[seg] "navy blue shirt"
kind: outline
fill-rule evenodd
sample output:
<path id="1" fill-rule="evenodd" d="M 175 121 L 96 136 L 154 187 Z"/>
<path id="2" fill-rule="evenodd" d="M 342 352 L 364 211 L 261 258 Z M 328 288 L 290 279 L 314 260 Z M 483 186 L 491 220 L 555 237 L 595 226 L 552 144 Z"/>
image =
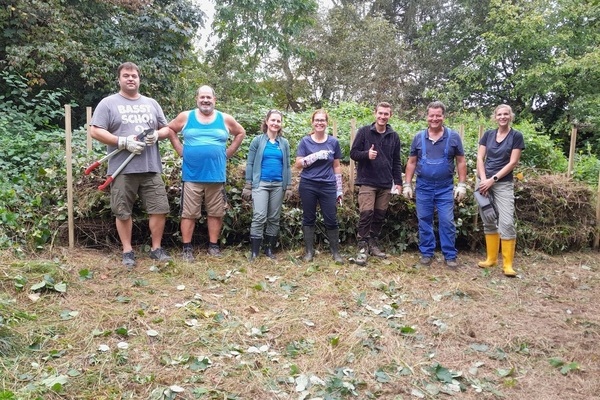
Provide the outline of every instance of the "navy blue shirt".
<path id="1" fill-rule="evenodd" d="M 318 143 L 313 140 L 310 134 L 300 140 L 297 150 L 297 157 L 303 157 L 321 150 L 326 150 L 331 151 L 327 160 L 318 160 L 311 165 L 302 169 L 300 176 L 301 178 L 320 182 L 336 182 L 335 174 L 333 170 L 333 163 L 334 159 L 342 159 L 342 153 L 338 140 L 332 136 L 328 135 L 326 141 L 322 143 Z"/>
<path id="2" fill-rule="evenodd" d="M 461 139 L 458 133 L 448 128 L 444 127 L 444 132 L 441 138 L 435 142 L 429 139 L 428 133 L 425 141 L 426 145 L 426 153 L 428 159 L 439 159 L 443 157 L 447 141 L 450 140 L 448 151 L 448 160 L 453 174 L 455 166 L 454 160 L 456 156 L 464 156 L 464 151 Z M 411 146 L 410 156 L 417 156 L 417 176 L 418 174 L 418 162 L 421 158 L 422 154 L 422 137 L 423 131 L 421 131 L 414 136 Z"/>

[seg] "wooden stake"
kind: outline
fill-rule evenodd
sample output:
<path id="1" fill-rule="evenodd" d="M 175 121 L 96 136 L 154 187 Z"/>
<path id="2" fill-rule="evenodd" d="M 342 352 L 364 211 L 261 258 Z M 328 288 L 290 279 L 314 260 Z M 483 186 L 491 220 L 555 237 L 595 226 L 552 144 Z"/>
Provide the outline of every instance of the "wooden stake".
<path id="1" fill-rule="evenodd" d="M 91 125 L 92 111 L 92 107 L 86 107 L 86 121 L 87 137 L 86 144 L 87 152 L 90 153 L 92 149 Z"/>
<path id="2" fill-rule="evenodd" d="M 600 245 L 600 175 L 599 173 L 598 186 L 597 196 L 596 203 L 596 221 L 597 219 L 596 226 L 597 228 L 594 242 L 593 247 L 594 249 L 598 249 Z"/>
<path id="3" fill-rule="evenodd" d="M 71 105 L 65 105 L 65 125 L 66 163 L 67 185 L 67 195 L 68 217 L 68 225 L 69 245 L 70 249 L 74 248 L 74 232 L 73 209 L 73 187 L 72 164 L 72 140 L 71 117 Z"/>
<path id="4" fill-rule="evenodd" d="M 354 192 L 355 170 L 355 161 L 350 158 L 349 173 L 349 187 L 350 195 L 353 205 L 354 203 Z M 356 132 L 356 119 L 353 118 L 351 121 L 350 142 L 350 149 L 352 146 L 355 138 Z"/>
<path id="5" fill-rule="evenodd" d="M 571 133 L 571 137 L 569 155 L 568 165 L 567 178 L 571 178 L 573 173 L 574 161 L 576 144 L 577 132 L 577 128 L 574 124 Z"/>

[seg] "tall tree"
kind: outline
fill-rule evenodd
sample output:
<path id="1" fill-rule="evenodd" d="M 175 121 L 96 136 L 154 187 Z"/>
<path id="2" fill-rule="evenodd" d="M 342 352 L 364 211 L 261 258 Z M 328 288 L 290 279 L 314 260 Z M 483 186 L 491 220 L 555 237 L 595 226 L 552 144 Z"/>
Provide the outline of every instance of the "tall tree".
<path id="1" fill-rule="evenodd" d="M 123 61 L 135 61 L 142 69 L 145 92 L 159 99 L 167 96 L 174 80 L 181 71 L 184 64 L 193 58 L 193 42 L 198 26 L 203 24 L 204 14 L 189 0 L 92 0 L 72 1 L 50 0 L 14 0 L 9 7 L 0 9 L 0 27 L 3 33 L 0 40 L 0 68 L 27 77 L 32 90 L 61 88 L 70 91 L 71 101 L 83 105 L 95 105 L 103 96 L 115 90 L 115 69 Z"/>
<path id="2" fill-rule="evenodd" d="M 314 24 L 317 10 L 316 0 L 290 0 L 286 1 L 270 0 L 241 1 L 237 0 L 215 0 L 215 18 L 213 24 L 213 33 L 216 38 L 216 45 L 214 50 L 207 52 L 207 60 L 219 74 L 221 80 L 220 85 L 228 95 L 243 98 L 255 95 L 260 88 L 257 82 L 274 79 L 284 82 L 282 86 L 289 106 L 296 109 L 300 108 L 295 91 L 297 81 L 293 67 L 298 57 L 309 55 L 307 49 L 301 46 L 296 39 L 306 28 Z"/>

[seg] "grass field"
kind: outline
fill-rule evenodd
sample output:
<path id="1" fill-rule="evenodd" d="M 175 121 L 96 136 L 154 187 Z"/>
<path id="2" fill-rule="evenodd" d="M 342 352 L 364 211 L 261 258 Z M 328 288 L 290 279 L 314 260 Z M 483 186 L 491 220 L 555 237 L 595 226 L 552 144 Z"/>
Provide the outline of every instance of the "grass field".
<path id="1" fill-rule="evenodd" d="M 0 399 L 439 399 L 600 399 L 600 253 L 570 253 L 552 257 L 539 253 L 516 255 L 517 278 L 505 278 L 499 267 L 487 270 L 475 267 L 480 254 L 461 253 L 459 271 L 448 270 L 439 258 L 428 268 L 417 267 L 418 254 L 412 251 L 382 259 L 370 259 L 367 268 L 350 264 L 336 265 L 327 251 L 320 252 L 312 263 L 300 263 L 302 250 L 277 254 L 277 262 L 263 256 L 250 264 L 243 250 L 226 248 L 220 260 L 198 253 L 196 263 L 184 263 L 175 249 L 173 261 L 161 266 L 144 256 L 138 256 L 138 265 L 130 272 L 120 265 L 119 249 L 102 250 L 55 248 L 51 253 L 20 258 L 4 252 L 0 266 Z M 349 257 L 353 248 L 343 247 Z"/>

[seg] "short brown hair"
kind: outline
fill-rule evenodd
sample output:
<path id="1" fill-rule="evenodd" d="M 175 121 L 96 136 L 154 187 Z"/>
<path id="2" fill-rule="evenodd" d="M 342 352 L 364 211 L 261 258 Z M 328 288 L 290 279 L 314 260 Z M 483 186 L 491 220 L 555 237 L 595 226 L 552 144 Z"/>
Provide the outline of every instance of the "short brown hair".
<path id="1" fill-rule="evenodd" d="M 118 67 L 117 72 L 117 77 L 120 78 L 120 74 L 123 69 L 129 69 L 136 70 L 136 73 L 137 71 L 139 77 L 141 77 L 141 73 L 139 68 L 135 63 L 131 62 L 124 62 Z"/>
<path id="2" fill-rule="evenodd" d="M 434 101 L 428 104 L 427 108 L 428 112 L 430 109 L 440 109 L 442 110 L 442 114 L 445 115 L 446 110 L 446 106 L 440 101 Z"/>

